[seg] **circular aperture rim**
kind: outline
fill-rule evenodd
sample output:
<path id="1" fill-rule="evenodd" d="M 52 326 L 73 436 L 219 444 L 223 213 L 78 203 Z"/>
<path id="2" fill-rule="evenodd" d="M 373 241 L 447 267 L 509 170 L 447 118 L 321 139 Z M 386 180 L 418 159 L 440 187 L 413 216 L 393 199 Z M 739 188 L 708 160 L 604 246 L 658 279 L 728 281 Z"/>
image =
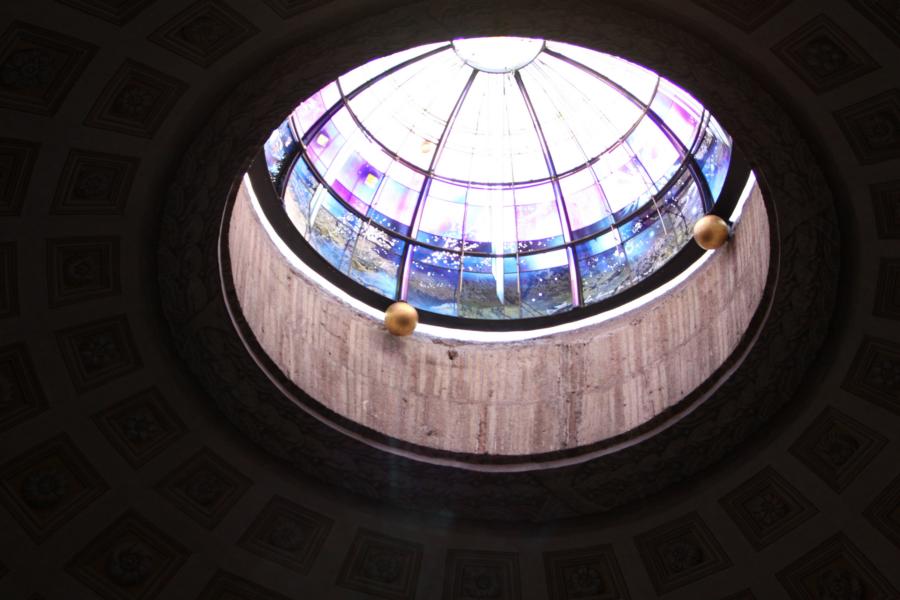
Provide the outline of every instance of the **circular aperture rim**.
<path id="1" fill-rule="evenodd" d="M 488 4 L 458 0 L 438 3 L 426 13 L 414 4 L 349 23 L 343 36 L 306 40 L 265 60 L 252 79 L 226 96 L 182 156 L 163 209 L 158 256 L 161 303 L 176 349 L 210 397 L 237 428 L 261 448 L 291 465 L 297 472 L 375 500 L 392 502 L 407 510 L 440 511 L 463 518 L 541 521 L 608 511 L 644 498 L 718 463 L 774 416 L 792 397 L 829 331 L 840 265 L 838 225 L 828 181 L 808 136 L 781 97 L 759 83 L 744 62 L 708 42 L 697 32 L 622 6 L 578 3 L 579 19 L 573 21 L 569 10 L 501 1 Z M 743 149 L 759 179 L 770 220 L 772 263 L 764 301 L 771 304 L 771 315 L 759 322 L 760 343 L 749 346 L 746 358 L 693 414 L 647 440 L 588 462 L 552 471 L 556 486 L 551 490 L 527 473 L 485 474 L 403 459 L 341 434 L 295 407 L 246 351 L 222 295 L 230 268 L 220 253 L 222 219 L 230 214 L 229 202 L 256 151 L 294 106 L 279 99 L 284 90 L 311 94 L 334 76 L 334 64 L 357 65 L 378 53 L 455 36 L 496 34 L 554 37 L 587 47 L 600 43 L 675 80 L 687 82 L 732 134 L 746 142 Z M 559 501 L 578 497 L 576 505 Z"/>

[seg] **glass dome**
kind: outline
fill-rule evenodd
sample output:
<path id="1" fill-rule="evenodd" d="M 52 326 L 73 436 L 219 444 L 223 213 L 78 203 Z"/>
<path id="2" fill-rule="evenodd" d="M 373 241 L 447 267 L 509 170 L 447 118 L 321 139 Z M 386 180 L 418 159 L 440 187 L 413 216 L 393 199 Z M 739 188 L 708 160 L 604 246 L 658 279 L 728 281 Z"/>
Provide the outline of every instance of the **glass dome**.
<path id="1" fill-rule="evenodd" d="M 267 168 L 291 223 L 314 250 L 353 281 L 389 299 L 402 299 L 429 313 L 477 319 L 519 319 L 552 315 L 603 301 L 646 279 L 689 243 L 694 222 L 711 209 L 722 191 L 732 154 L 732 141 L 707 110 L 684 90 L 644 68 L 614 56 L 558 42 L 518 38 L 476 38 L 422 46 L 371 61 L 332 82 L 296 108 L 264 145 Z"/>

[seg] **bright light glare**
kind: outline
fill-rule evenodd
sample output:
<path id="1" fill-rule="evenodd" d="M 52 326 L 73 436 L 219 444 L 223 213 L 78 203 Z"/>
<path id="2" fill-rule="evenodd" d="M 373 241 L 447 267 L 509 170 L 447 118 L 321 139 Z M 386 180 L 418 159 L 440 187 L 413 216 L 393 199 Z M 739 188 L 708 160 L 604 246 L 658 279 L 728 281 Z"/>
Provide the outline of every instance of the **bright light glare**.
<path id="1" fill-rule="evenodd" d="M 458 56 L 470 66 L 476 69 L 491 73 L 506 73 L 516 71 L 532 62 L 542 50 L 544 41 L 539 39 L 508 37 L 490 37 L 486 38 L 457 39 L 452 42 Z"/>

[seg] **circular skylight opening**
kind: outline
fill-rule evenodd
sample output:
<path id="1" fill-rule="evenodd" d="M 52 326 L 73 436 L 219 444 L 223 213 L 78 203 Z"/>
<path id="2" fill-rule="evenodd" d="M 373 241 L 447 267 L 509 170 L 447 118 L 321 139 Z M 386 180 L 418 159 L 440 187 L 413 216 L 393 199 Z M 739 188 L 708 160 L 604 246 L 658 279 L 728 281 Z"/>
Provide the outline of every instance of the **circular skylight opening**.
<path id="1" fill-rule="evenodd" d="M 704 214 L 718 212 L 727 218 L 748 175 L 734 172 L 732 139 L 703 105 L 682 88 L 643 67 L 608 54 L 546 39 L 494 38 L 459 39 L 417 47 L 372 61 L 338 78 L 299 105 L 267 141 L 259 164 L 265 164 L 278 208 L 266 216 L 287 221 L 299 240 L 289 246 L 304 262 L 328 265 L 318 270 L 350 294 L 382 309 L 392 301 L 405 300 L 419 309 L 423 322 L 470 329 L 532 329 L 597 314 L 653 290 L 687 269 L 702 254 L 691 242 L 691 228 Z"/>
<path id="2" fill-rule="evenodd" d="M 651 436 L 697 406 L 740 357 L 768 282 L 771 235 L 765 202 L 731 138 L 693 95 L 648 69 L 611 55 L 546 39 L 536 57 L 519 69 L 495 73 L 476 68 L 460 57 L 451 40 L 414 48 L 374 60 L 338 77 L 298 104 L 263 144 L 234 197 L 222 243 L 228 246 L 223 290 L 243 343 L 276 386 L 306 411 L 354 438 L 412 458 L 477 468 L 502 469 L 565 464 Z M 704 251 L 692 241 L 694 224 L 709 213 L 740 228 L 723 251 Z M 418 308 L 420 325 L 413 335 L 395 339 L 384 324 L 384 310 L 401 299 Z"/>
<path id="3" fill-rule="evenodd" d="M 453 40 L 453 47 L 457 55 L 467 64 L 473 68 L 489 73 L 509 73 L 522 68 L 529 64 L 536 58 L 543 48 L 543 40 L 526 38 L 506 37 L 491 37 L 487 38 L 459 39 Z"/>

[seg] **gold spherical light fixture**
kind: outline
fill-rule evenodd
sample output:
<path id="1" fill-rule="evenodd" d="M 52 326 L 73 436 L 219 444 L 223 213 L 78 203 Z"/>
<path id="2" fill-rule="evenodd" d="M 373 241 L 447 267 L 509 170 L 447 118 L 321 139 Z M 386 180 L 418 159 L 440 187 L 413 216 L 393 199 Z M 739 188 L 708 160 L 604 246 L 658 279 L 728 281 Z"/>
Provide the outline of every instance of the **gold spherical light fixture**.
<path id="1" fill-rule="evenodd" d="M 418 314 L 416 309 L 406 302 L 400 301 L 390 305 L 385 312 L 384 322 L 387 329 L 392 335 L 399 336 L 407 336 L 412 334 L 418 323 Z"/>
<path id="2" fill-rule="evenodd" d="M 727 222 L 720 217 L 715 215 L 706 215 L 697 221 L 693 229 L 693 238 L 700 247 L 706 250 L 714 250 L 720 248 L 728 241 L 731 231 Z"/>

